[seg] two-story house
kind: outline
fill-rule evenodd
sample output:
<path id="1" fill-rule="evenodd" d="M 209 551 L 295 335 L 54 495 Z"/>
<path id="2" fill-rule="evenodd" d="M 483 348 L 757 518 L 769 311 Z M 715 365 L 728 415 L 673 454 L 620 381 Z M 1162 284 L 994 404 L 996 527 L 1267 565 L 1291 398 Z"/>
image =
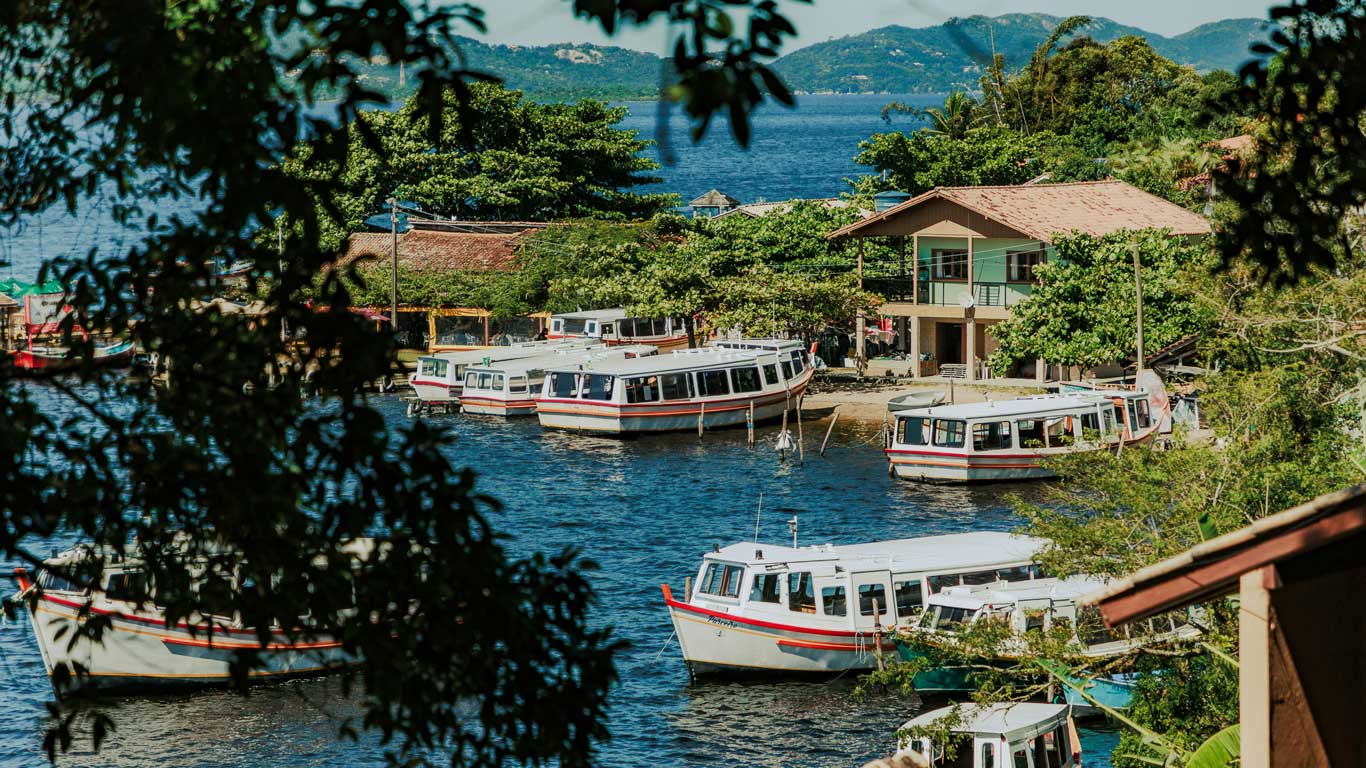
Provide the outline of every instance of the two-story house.
<path id="1" fill-rule="evenodd" d="M 1210 234 L 1210 224 L 1201 216 L 1121 181 L 1108 180 L 1095 182 L 936 188 L 829 234 L 830 239 L 857 238 L 861 284 L 886 298 L 880 315 L 895 319 L 900 348 L 918 362 L 922 353 L 932 357 L 931 372 L 947 366 L 962 370 L 969 381 L 978 377 L 996 342 L 986 331 L 993 324 L 1009 318 L 1014 305 L 1028 298 L 1035 283 L 1034 268 L 1054 257 L 1051 241 L 1060 233 L 1078 232 L 1099 236 L 1123 230 L 1164 229 L 1179 237 L 1198 238 Z M 863 278 L 863 238 L 889 238 L 900 255 L 895 277 Z M 1018 374 L 1044 379 L 1045 361 L 1037 361 Z M 920 376 L 920 366 L 912 364 L 913 375 Z"/>

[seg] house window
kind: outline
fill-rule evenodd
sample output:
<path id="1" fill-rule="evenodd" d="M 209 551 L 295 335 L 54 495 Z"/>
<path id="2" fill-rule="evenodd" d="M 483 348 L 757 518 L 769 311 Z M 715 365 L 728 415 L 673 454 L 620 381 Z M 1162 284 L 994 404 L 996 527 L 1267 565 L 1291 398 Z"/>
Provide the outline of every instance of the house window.
<path id="1" fill-rule="evenodd" d="M 968 276 L 968 255 L 966 250 L 958 249 L 933 249 L 932 253 L 933 277 L 937 279 L 952 280 L 966 280 Z"/>
<path id="2" fill-rule="evenodd" d="M 1040 250 L 1032 250 L 1028 251 L 1008 251 L 1006 255 L 1007 280 L 1011 282 L 1032 283 L 1036 281 L 1035 272 L 1036 267 L 1046 261 L 1045 253 Z"/>

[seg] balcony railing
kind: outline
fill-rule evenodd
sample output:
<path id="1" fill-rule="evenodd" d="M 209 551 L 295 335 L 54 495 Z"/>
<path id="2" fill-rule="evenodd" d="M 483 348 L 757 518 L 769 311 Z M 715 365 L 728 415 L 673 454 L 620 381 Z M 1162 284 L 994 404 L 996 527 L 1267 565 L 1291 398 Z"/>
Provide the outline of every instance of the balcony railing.
<path id="1" fill-rule="evenodd" d="M 966 282 L 921 280 L 918 286 L 918 295 L 914 294 L 916 287 L 910 277 L 865 278 L 863 282 L 865 289 L 879 294 L 889 301 L 914 301 L 919 304 L 947 306 L 961 304 L 961 297 L 967 292 Z M 976 306 L 1003 307 L 1013 305 L 1027 297 L 1027 286 L 1001 282 L 973 282 L 973 293 Z"/>

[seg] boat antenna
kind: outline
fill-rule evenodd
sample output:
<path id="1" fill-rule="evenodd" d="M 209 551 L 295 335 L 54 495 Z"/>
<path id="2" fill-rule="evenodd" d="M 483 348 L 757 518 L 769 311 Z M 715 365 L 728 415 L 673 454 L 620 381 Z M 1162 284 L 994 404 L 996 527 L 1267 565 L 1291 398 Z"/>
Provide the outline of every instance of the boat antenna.
<path id="1" fill-rule="evenodd" d="M 794 514 L 792 518 L 788 522 L 788 526 L 793 538 L 793 549 L 798 549 L 798 517 Z"/>
<path id="2" fill-rule="evenodd" d="M 754 543 L 758 543 L 760 524 L 760 519 L 762 511 L 762 501 L 763 495 L 761 490 L 758 497 L 758 510 L 756 513 L 756 518 L 754 539 Z"/>

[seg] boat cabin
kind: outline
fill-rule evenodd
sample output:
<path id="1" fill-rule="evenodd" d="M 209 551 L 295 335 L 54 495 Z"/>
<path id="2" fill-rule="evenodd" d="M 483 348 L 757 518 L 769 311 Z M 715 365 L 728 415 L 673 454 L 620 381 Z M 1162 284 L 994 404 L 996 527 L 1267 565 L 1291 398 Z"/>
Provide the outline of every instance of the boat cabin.
<path id="1" fill-rule="evenodd" d="M 687 327 L 683 318 L 653 318 L 631 317 L 622 308 L 615 308 L 558 314 L 551 317 L 548 338 L 552 339 L 569 338 L 586 338 L 598 340 L 608 344 L 651 344 L 666 349 L 687 347 Z"/>
<path id="2" fill-rule="evenodd" d="M 560 350 L 589 349 L 601 346 L 587 339 L 566 339 L 564 340 L 529 342 L 510 346 L 438 353 L 433 355 L 420 356 L 417 361 L 417 368 L 409 380 L 418 400 L 424 403 L 449 403 L 458 401 L 465 377 L 466 368 L 470 366 L 533 357 Z"/>
<path id="3" fill-rule="evenodd" d="M 913 753 L 923 758 L 933 768 L 1072 768 L 1080 765 L 1081 745 L 1066 705 L 1022 702 L 946 706 L 927 712 L 905 723 L 898 732 L 899 749 L 897 756 Z"/>
<path id="4" fill-rule="evenodd" d="M 1043 540 L 995 532 L 977 532 L 847 545 L 823 545 L 800 548 L 746 543 L 734 544 L 705 555 L 689 595 L 694 606 L 740 614 L 833 629 L 869 630 L 911 623 L 920 616 L 929 596 L 956 585 L 990 582 L 1030 583 L 1043 576 L 1033 557 L 1047 544 Z"/>
<path id="5" fill-rule="evenodd" d="M 569 348 L 546 352 L 535 356 L 495 362 L 475 364 L 466 367 L 460 398 L 462 410 L 467 413 L 495 415 L 532 415 L 535 411 L 535 395 L 541 390 L 547 370 L 571 366 L 588 367 L 612 360 L 632 359 L 657 355 L 657 348 L 650 345 L 622 345 L 610 347 Z"/>

